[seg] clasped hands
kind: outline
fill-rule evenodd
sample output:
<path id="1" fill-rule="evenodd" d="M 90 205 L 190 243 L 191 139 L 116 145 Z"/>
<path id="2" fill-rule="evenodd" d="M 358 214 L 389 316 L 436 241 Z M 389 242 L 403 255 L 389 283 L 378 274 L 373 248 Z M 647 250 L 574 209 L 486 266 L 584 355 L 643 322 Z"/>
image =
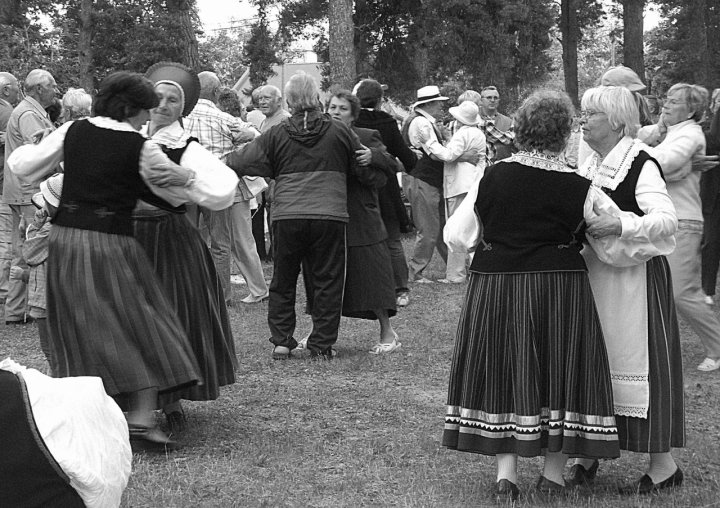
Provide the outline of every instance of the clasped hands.
<path id="1" fill-rule="evenodd" d="M 595 210 L 598 215 L 586 221 L 587 227 L 586 233 L 590 236 L 596 239 L 602 238 L 608 236 L 620 236 L 622 233 L 622 224 L 620 219 L 604 212 Z"/>

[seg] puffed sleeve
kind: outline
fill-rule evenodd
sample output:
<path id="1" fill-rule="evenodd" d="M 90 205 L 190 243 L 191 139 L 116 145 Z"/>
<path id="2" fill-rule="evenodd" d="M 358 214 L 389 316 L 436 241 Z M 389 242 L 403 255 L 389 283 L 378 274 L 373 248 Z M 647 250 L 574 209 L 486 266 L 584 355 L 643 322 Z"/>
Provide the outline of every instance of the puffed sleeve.
<path id="1" fill-rule="evenodd" d="M 668 237 L 674 234 L 677 228 L 677 214 L 673 203 L 666 189 L 666 185 L 660 174 L 660 170 L 654 162 L 648 160 L 644 165 L 639 176 L 635 192 L 636 199 L 640 208 L 645 214 L 642 218 L 634 214 L 625 214 L 620 217 L 622 228 L 621 239 L 630 240 L 644 242 L 649 242 Z"/>
<path id="2" fill-rule="evenodd" d="M 46 137 L 38 144 L 26 144 L 15 149 L 7 160 L 9 169 L 20 178 L 29 183 L 37 183 L 60 169 L 59 165 L 64 159 L 64 143 L 67 132 L 73 122 L 67 122 Z"/>
<path id="3" fill-rule="evenodd" d="M 179 186 L 159 187 L 150 182 L 149 178 L 154 168 L 167 168 L 167 166 L 179 166 L 172 162 L 157 144 L 151 141 L 146 141 L 143 146 L 140 162 L 140 174 L 150 190 L 155 194 L 174 206 L 189 202 L 214 210 L 221 210 L 232 205 L 235 189 L 238 183 L 238 179 L 234 172 L 230 169 L 211 153 L 195 142 L 190 143 L 185 151 L 181 160 L 181 166 L 192 171 L 196 174 L 189 186 Z"/>

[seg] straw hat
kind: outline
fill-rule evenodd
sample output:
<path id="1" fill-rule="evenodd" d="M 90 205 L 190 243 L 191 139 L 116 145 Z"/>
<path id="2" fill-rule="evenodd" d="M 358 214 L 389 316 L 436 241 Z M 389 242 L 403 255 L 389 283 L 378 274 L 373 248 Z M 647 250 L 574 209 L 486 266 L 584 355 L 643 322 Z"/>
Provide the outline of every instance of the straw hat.
<path id="1" fill-rule="evenodd" d="M 438 101 L 445 101 L 450 99 L 447 97 L 441 96 L 438 86 L 426 86 L 421 88 L 417 92 L 417 100 L 411 107 L 415 107 L 419 105 L 431 102 Z"/>
<path id="2" fill-rule="evenodd" d="M 180 90 L 183 103 L 182 117 L 187 116 L 194 108 L 200 96 L 200 82 L 197 73 L 188 67 L 179 63 L 169 62 L 160 62 L 153 65 L 146 71 L 145 76 L 149 79 L 156 85 L 164 83 L 174 85 Z"/>
<path id="3" fill-rule="evenodd" d="M 457 120 L 463 124 L 471 126 L 475 126 L 479 124 L 481 120 L 478 106 L 472 101 L 464 101 L 458 106 L 449 108 L 450 114 Z"/>
<path id="4" fill-rule="evenodd" d="M 39 192 L 32 196 L 31 201 L 37 208 L 42 209 L 46 202 L 58 209 L 60 203 L 60 199 L 62 192 L 64 175 L 62 174 L 56 173 L 40 184 L 40 192 Z"/>

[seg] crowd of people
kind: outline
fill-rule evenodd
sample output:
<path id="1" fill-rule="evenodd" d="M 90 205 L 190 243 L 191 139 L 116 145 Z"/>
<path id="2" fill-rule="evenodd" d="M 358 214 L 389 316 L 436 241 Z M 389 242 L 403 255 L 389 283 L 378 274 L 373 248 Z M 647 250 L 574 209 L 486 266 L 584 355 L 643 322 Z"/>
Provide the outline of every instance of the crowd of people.
<path id="1" fill-rule="evenodd" d="M 233 384 L 238 363 L 228 314 L 234 282 L 242 278 L 250 291 L 243 304 L 267 303 L 272 359 L 286 360 L 304 351 L 317 360 L 335 359 L 341 316 L 378 321 L 380 330 L 370 355 L 389 355 L 403 345 L 390 319 L 410 302 L 411 283 L 467 284 L 450 372 L 443 444 L 452 449 L 496 456 L 497 478 L 491 494 L 499 500 L 517 500 L 517 457 L 545 456 L 536 490 L 550 496 L 595 480 L 601 459 L 617 458 L 622 450 L 650 454 L 650 467 L 643 477 L 620 488 L 622 494 L 649 493 L 683 484 L 683 473 L 669 452 L 685 443 L 682 367 L 677 312 L 698 334 L 707 353 L 697 370 L 708 372 L 720 369 L 720 327 L 713 300 L 720 257 L 720 171 L 716 167 L 720 125 L 705 88 L 680 82 L 669 89 L 665 101 L 644 96 L 645 85 L 630 68 L 613 67 L 583 97 L 580 113 L 563 92 L 539 91 L 527 98 L 512 118 L 499 113 L 500 91 L 494 86 L 465 91 L 444 114 L 449 100 L 436 85 L 423 86 L 402 125 L 382 108 L 386 86 L 368 77 L 351 90 L 335 90 L 323 105 L 315 78 L 299 72 L 281 90 L 268 84 L 253 91 L 250 108 L 212 72 L 196 72 L 178 63 L 160 62 L 141 74 L 120 71 L 105 78 L 94 96 L 72 88 L 59 101 L 57 83 L 47 70 L 32 70 L 21 85 L 10 73 L 0 73 L 0 126 L 4 167 L 0 205 L 0 292 L 7 326 L 37 322 L 39 342 L 53 377 L 96 376 L 125 412 L 134 449 L 169 449 L 178 443 L 157 425 L 154 410 L 162 408 L 171 433 L 185 428 L 181 400 L 215 400 L 222 386 Z M 461 212 L 470 203 L 479 221 L 478 240 L 467 250 L 449 249 L 443 235 L 446 220 Z M 296 284 L 302 272 L 312 329 L 305 338 L 296 337 Z M 446 265 L 445 276 L 433 282 L 426 272 L 436 250 Z M 262 261 L 273 261 L 272 281 L 265 281 Z M 407 259 L 402 236 L 415 232 Z"/>

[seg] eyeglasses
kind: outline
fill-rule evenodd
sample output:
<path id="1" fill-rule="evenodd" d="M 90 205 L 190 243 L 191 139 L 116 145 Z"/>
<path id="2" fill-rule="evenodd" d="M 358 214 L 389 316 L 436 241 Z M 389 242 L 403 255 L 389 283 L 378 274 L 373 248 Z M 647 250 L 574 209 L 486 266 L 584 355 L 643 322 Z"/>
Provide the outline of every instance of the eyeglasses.
<path id="1" fill-rule="evenodd" d="M 500 99 L 500 97 L 498 96 L 485 96 L 480 98 L 485 99 L 491 101 L 499 101 Z"/>
<path id="2" fill-rule="evenodd" d="M 602 113 L 601 111 L 589 110 L 583 110 L 581 111 L 580 112 L 580 117 L 583 118 L 588 119 L 598 114 Z"/>

